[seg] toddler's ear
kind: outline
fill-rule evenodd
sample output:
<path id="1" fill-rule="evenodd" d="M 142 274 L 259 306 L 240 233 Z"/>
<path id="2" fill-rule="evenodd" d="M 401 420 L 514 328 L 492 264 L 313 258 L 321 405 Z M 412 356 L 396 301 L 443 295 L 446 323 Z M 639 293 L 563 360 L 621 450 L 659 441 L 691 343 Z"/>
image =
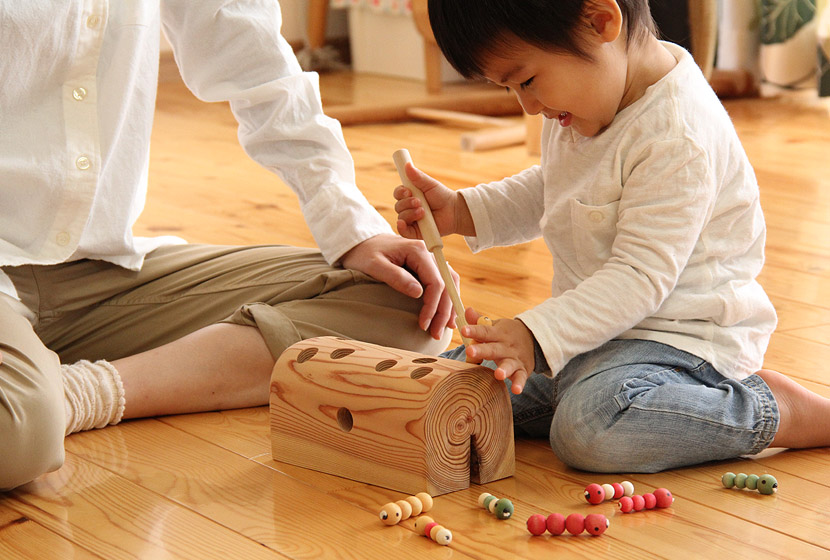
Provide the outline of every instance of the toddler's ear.
<path id="1" fill-rule="evenodd" d="M 622 32 L 623 26 L 623 17 L 616 0 L 587 0 L 585 7 L 585 16 L 596 34 L 605 42 L 612 42 L 616 40 Z"/>

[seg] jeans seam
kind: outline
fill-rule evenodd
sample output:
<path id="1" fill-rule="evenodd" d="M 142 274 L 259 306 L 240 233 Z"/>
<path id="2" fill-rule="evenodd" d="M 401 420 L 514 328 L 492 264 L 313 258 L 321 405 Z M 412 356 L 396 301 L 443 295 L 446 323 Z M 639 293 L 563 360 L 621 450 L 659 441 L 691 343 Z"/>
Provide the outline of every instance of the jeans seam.
<path id="1" fill-rule="evenodd" d="M 749 453 L 750 455 L 759 453 L 769 446 L 777 432 L 780 419 L 777 406 L 769 388 L 760 377 L 753 375 L 741 381 L 746 387 L 750 389 L 758 396 L 761 406 L 761 419 L 752 430 L 755 435 L 755 444 Z"/>

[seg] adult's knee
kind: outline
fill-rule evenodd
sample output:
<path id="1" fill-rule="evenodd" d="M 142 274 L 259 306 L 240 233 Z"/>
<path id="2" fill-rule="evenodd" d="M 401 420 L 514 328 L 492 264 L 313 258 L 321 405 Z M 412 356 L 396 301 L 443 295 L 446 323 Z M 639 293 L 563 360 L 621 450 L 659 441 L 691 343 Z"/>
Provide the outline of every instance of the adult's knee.
<path id="1" fill-rule="evenodd" d="M 4 451 L 0 456 L 0 490 L 8 490 L 30 481 L 44 473 L 58 469 L 64 462 L 64 443 L 65 420 L 64 398 L 57 359 L 48 368 L 57 368 L 57 372 L 51 371 L 40 371 L 31 361 L 21 360 L 12 354 L 4 352 L 3 362 L 0 366 L 0 447 Z M 54 382 L 38 383 L 34 381 L 57 376 L 57 386 Z"/>

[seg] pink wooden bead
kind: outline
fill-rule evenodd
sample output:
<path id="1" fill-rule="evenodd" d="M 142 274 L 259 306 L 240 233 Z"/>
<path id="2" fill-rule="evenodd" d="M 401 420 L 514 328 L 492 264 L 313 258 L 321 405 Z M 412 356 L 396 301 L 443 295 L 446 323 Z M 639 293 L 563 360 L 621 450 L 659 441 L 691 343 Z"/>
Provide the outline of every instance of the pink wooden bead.
<path id="1" fill-rule="evenodd" d="M 664 508 L 671 506 L 674 500 L 671 492 L 664 488 L 660 488 L 654 491 L 654 495 L 657 501 L 657 507 Z"/>
<path id="2" fill-rule="evenodd" d="M 584 495 L 587 501 L 591 504 L 596 505 L 602 503 L 606 498 L 605 491 L 601 485 L 593 483 L 586 486 Z"/>
<path id="3" fill-rule="evenodd" d="M 634 505 L 632 497 L 624 496 L 619 500 L 619 504 L 620 510 L 624 513 L 628 513 L 634 511 Z"/>
<path id="4" fill-rule="evenodd" d="M 635 495 L 637 494 L 631 496 L 633 503 L 633 507 L 635 511 L 642 511 L 645 507 L 645 501 L 642 495 Z"/>
<path id="5" fill-rule="evenodd" d="M 577 535 L 584 531 L 585 525 L 585 518 L 581 514 L 575 513 L 571 513 L 565 520 L 565 527 L 567 531 L 573 535 Z"/>
<path id="6" fill-rule="evenodd" d="M 546 530 L 546 519 L 544 515 L 540 514 L 532 514 L 527 520 L 527 528 L 530 533 L 535 536 L 542 535 Z"/>
<path id="7" fill-rule="evenodd" d="M 624 489 L 621 483 L 611 483 L 612 487 L 614 488 L 614 492 L 613 499 L 618 499 L 622 497 L 624 493 Z"/>
<path id="8" fill-rule="evenodd" d="M 584 521 L 585 531 L 586 531 L 593 536 L 598 536 L 604 533 L 610 524 L 607 518 L 601 514 L 589 514 Z"/>
<path id="9" fill-rule="evenodd" d="M 553 535 L 561 535 L 565 530 L 565 518 L 562 514 L 556 513 L 551 513 L 546 519 L 546 527 L 549 532 Z"/>
<path id="10" fill-rule="evenodd" d="M 652 493 L 644 493 L 643 496 L 645 509 L 651 509 L 655 508 L 657 501 L 656 496 Z"/>

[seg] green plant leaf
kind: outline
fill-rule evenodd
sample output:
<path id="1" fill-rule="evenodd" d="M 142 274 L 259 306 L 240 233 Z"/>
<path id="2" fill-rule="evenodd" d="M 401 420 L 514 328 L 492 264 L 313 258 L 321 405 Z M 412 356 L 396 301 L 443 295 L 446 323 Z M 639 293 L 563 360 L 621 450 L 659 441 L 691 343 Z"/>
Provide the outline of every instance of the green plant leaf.
<path id="1" fill-rule="evenodd" d="M 815 17 L 816 9 L 816 0 L 762 0 L 761 7 L 761 40 L 763 44 L 773 44 L 785 42 L 792 37 L 805 25 Z"/>

